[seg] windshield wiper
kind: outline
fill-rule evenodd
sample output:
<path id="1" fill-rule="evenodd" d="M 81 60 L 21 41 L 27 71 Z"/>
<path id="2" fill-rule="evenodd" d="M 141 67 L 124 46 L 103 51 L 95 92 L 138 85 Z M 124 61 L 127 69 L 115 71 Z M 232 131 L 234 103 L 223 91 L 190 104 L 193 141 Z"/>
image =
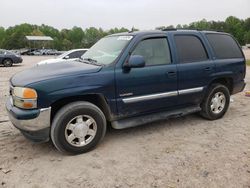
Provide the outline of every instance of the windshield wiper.
<path id="1" fill-rule="evenodd" d="M 83 59 L 82 58 L 78 59 L 78 60 L 85 63 L 94 65 L 99 66 L 103 66 L 103 64 L 97 62 L 97 60 L 90 58 L 85 58 Z"/>
<path id="2" fill-rule="evenodd" d="M 85 58 L 82 60 L 84 60 L 97 63 L 97 60 L 90 58 Z"/>

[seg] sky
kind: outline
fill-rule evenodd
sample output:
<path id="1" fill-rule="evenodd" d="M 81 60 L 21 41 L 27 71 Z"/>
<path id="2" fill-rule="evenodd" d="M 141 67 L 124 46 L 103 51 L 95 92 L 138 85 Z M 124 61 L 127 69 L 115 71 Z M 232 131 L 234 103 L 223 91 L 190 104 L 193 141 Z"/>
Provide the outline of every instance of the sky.
<path id="1" fill-rule="evenodd" d="M 250 18 L 250 0 L 0 0 L 0 26 L 7 27 L 16 25 L 22 23 L 27 23 L 40 25 L 43 24 L 49 25 L 59 29 L 66 28 L 71 28 L 74 26 L 78 26 L 83 28 L 94 27 L 100 27 L 104 29 L 108 29 L 116 27 L 125 27 L 129 29 L 133 27 L 143 30 L 152 29 L 159 26 L 164 26 L 182 24 L 186 24 L 203 19 L 209 20 L 221 21 L 225 20 L 228 16 L 232 15 L 242 19 Z"/>

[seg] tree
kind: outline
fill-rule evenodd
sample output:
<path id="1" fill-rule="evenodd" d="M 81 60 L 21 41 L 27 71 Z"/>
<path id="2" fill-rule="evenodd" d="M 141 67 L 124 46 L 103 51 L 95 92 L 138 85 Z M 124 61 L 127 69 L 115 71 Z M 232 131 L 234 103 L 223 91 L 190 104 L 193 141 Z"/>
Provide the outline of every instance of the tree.
<path id="1" fill-rule="evenodd" d="M 85 35 L 83 30 L 81 29 L 83 28 L 77 27 L 73 27 L 72 30 L 71 29 L 68 33 L 68 39 L 71 43 L 72 41 L 73 48 L 79 48 L 83 46 L 82 44 L 84 36 Z"/>
<path id="2" fill-rule="evenodd" d="M 241 20 L 235 17 L 231 16 L 227 18 L 225 22 L 226 26 L 225 31 L 232 34 L 238 40 L 240 44 L 243 44 L 244 42 L 244 22 Z"/>
<path id="3" fill-rule="evenodd" d="M 124 32 L 128 32 L 129 30 L 125 28 L 113 28 L 109 30 L 105 31 L 101 28 L 90 27 L 84 30 L 80 27 L 74 27 L 71 29 L 65 29 L 59 30 L 50 26 L 43 24 L 39 26 L 26 23 L 7 28 L 0 27 L 0 48 L 13 49 L 28 47 L 28 43 L 25 39 L 25 35 L 46 36 L 50 36 L 54 39 L 52 43 L 48 43 L 47 47 L 54 48 L 60 50 L 68 50 L 74 48 L 89 48 L 100 39 L 105 36 L 111 34 Z M 194 29 L 209 30 L 222 31 L 227 32 L 231 34 L 238 40 L 241 45 L 245 45 L 246 43 L 250 43 L 250 18 L 243 20 L 237 18 L 233 16 L 229 16 L 225 21 L 208 21 L 205 19 L 195 22 L 193 22 L 188 25 L 187 24 L 183 25 L 178 24 L 176 28 L 187 29 Z M 173 25 L 168 25 L 164 26 L 156 27 L 156 29 L 160 30 L 167 29 L 171 29 L 175 28 Z M 133 27 L 133 32 L 138 30 Z"/>
<path id="4" fill-rule="evenodd" d="M 244 36 L 244 40 L 245 44 L 250 44 L 250 31 L 249 31 L 247 32 L 246 32 Z"/>
<path id="5" fill-rule="evenodd" d="M 191 23 L 189 26 L 190 29 L 194 29 L 207 30 L 211 27 L 209 21 L 208 23 L 206 19 L 203 19 L 203 20 Z"/>
<path id="6" fill-rule="evenodd" d="M 0 48 L 2 45 L 2 43 L 5 37 L 5 29 L 2 27 L 0 27 Z"/>
<path id="7" fill-rule="evenodd" d="M 85 31 L 84 46 L 89 48 L 90 47 L 94 44 L 101 38 L 104 36 L 103 33 L 100 33 L 100 28 L 99 30 L 93 27 L 89 27 L 91 28 L 87 28 Z"/>

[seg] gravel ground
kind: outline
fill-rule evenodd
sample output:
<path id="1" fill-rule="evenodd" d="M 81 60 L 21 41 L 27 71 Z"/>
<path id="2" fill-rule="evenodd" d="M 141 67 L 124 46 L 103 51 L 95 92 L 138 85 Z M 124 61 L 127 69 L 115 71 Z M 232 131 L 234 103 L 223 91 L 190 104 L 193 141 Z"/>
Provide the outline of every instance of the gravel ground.
<path id="1" fill-rule="evenodd" d="M 49 57 L 25 57 L 22 65 L 9 68 L 0 67 L 0 161 L 0 187 L 101 187 L 122 187 L 162 187 L 166 188 L 181 187 L 237 187 L 250 188 L 250 98 L 241 93 L 234 96 L 228 112 L 223 119 L 215 121 L 207 121 L 196 115 L 191 115 L 184 117 L 150 124 L 143 126 L 121 130 L 110 129 L 101 144 L 94 150 L 88 153 L 76 156 L 65 156 L 58 152 L 51 143 L 35 144 L 25 139 L 9 122 L 5 111 L 4 104 L 8 96 L 8 80 L 14 73 L 32 66 L 40 60 Z M 247 84 L 246 90 L 250 90 L 250 67 L 248 67 L 246 80 Z"/>
<path id="2" fill-rule="evenodd" d="M 247 49 L 243 50 L 243 51 L 245 55 L 246 59 L 250 60 L 250 49 L 245 50 Z"/>

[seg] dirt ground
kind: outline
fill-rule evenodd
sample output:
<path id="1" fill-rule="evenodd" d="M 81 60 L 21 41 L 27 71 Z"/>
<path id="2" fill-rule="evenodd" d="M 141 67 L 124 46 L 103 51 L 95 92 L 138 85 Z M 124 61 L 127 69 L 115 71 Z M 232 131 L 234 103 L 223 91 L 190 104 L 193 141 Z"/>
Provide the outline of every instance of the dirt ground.
<path id="1" fill-rule="evenodd" d="M 207 121 L 196 115 L 191 115 L 184 117 L 150 124 L 143 126 L 121 130 L 108 130 L 103 142 L 94 150 L 88 153 L 76 156 L 65 156 L 58 152 L 51 143 L 35 144 L 27 140 L 11 125 L 6 114 L 4 104 L 8 96 L 8 80 L 14 73 L 32 66 L 40 60 L 49 57 L 23 57 L 24 61 L 22 65 L 9 68 L 0 67 L 0 182 L 0 187 L 32 187 L 36 188 L 43 187 L 98 187 L 102 188 L 111 187 L 119 188 L 128 187 L 161 187 L 165 188 L 184 187 L 196 188 L 207 187 L 250 188 L 250 98 L 241 93 L 234 96 L 228 112 L 223 119 L 215 121 Z M 247 85 L 246 90 L 250 90 L 250 67 L 247 67 Z"/>
<path id="2" fill-rule="evenodd" d="M 246 59 L 250 60 L 250 49 L 245 50 L 247 49 L 243 50 L 243 51 L 245 55 Z"/>

